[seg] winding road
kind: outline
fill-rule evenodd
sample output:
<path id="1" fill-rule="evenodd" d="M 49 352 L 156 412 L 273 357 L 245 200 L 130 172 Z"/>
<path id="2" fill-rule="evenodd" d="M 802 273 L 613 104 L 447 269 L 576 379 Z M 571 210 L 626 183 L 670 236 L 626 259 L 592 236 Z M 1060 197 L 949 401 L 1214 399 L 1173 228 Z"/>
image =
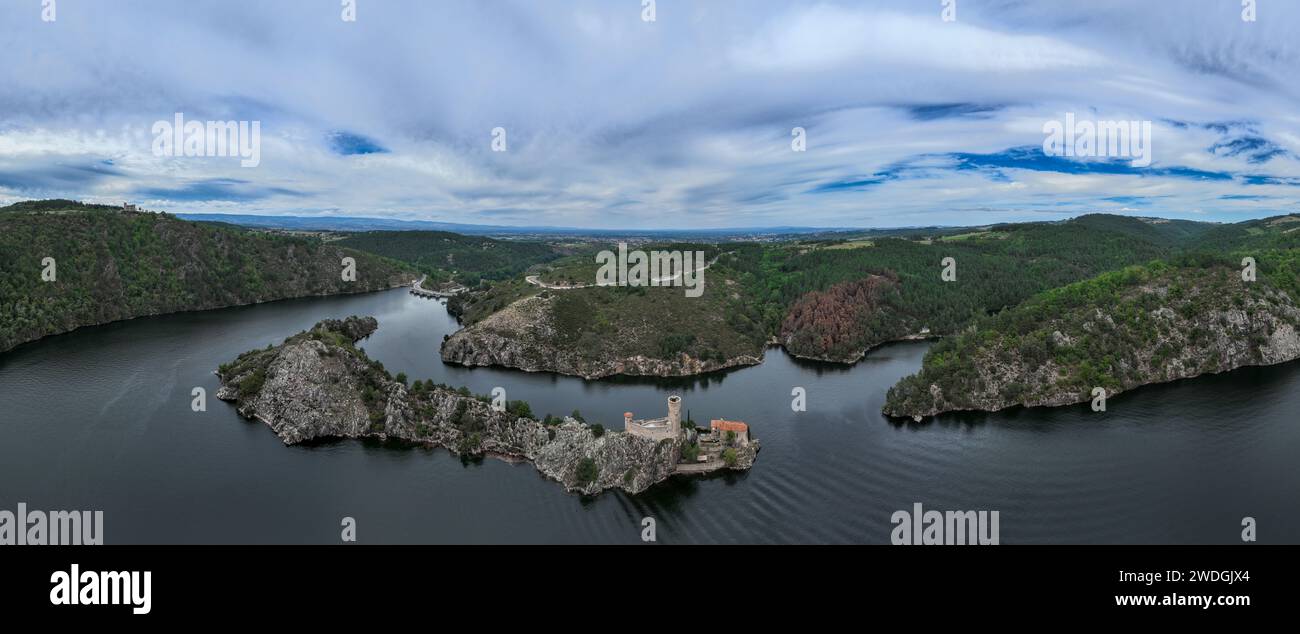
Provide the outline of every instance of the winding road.
<path id="1" fill-rule="evenodd" d="M 549 284 L 541 281 L 539 275 L 531 275 L 525 277 L 526 282 L 533 285 L 552 290 L 567 290 L 594 287 L 600 285 L 594 283 L 569 285 Z M 672 275 L 651 278 L 649 285 L 657 285 L 662 286 L 666 282 L 670 281 L 682 276 L 685 271 L 680 271 Z M 724 252 L 717 255 L 705 265 L 694 270 L 695 273 L 701 272 L 712 266 L 721 256 L 732 252 Z"/>

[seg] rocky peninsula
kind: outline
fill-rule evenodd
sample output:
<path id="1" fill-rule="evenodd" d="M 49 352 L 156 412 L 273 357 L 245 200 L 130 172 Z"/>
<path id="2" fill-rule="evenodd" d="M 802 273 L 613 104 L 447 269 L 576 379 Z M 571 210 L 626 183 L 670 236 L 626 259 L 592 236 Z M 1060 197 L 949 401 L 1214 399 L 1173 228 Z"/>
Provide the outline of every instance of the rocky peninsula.
<path id="1" fill-rule="evenodd" d="M 1127 269 L 1044 293 L 930 349 L 918 374 L 905 378 L 889 390 L 883 411 L 887 416 L 921 418 L 952 411 L 995 411 L 1014 406 L 1058 406 L 1090 402 L 1099 387 L 1107 398 L 1141 386 L 1232 370 L 1244 366 L 1277 364 L 1300 358 L 1300 312 L 1291 291 L 1295 278 L 1282 269 L 1273 276 L 1261 274 L 1258 280 L 1244 280 L 1241 271 L 1221 263 L 1213 266 L 1178 266 L 1158 263 Z"/>
<path id="2" fill-rule="evenodd" d="M 574 290 L 565 295 L 545 292 L 519 300 L 448 337 L 442 346 L 441 355 L 444 362 L 468 366 L 502 366 L 533 372 L 551 372 L 590 379 L 619 375 L 672 377 L 694 375 L 726 369 L 760 364 L 764 358 L 761 342 L 744 342 L 729 352 L 704 353 L 672 346 L 640 344 L 644 341 L 672 340 L 675 334 L 659 332 L 653 314 L 643 319 L 629 319 L 608 336 L 597 336 L 591 333 L 599 329 L 574 327 L 562 316 L 562 303 L 583 291 Z M 716 333 L 728 332 L 720 323 L 712 330 Z M 701 319 L 710 318 L 706 311 Z"/>
<path id="3" fill-rule="evenodd" d="M 264 422 L 288 445 L 331 438 L 375 438 L 444 447 L 463 456 L 491 456 L 531 462 L 543 474 L 561 483 L 567 491 L 591 495 L 615 488 L 636 494 L 676 473 L 705 473 L 718 470 L 746 470 L 752 466 L 758 450 L 757 441 L 733 448 L 727 459 L 702 470 L 697 464 L 681 464 L 684 452 L 690 456 L 690 433 L 662 439 L 590 425 L 570 417 L 540 421 L 532 418 L 526 404 L 514 402 L 495 408 L 489 399 L 428 381 L 416 381 L 412 386 L 398 380 L 353 344 L 377 330 L 378 322 L 372 317 L 350 317 L 344 320 L 326 320 L 276 346 L 247 352 L 217 370 L 222 384 L 217 397 L 234 403 L 241 415 Z"/>

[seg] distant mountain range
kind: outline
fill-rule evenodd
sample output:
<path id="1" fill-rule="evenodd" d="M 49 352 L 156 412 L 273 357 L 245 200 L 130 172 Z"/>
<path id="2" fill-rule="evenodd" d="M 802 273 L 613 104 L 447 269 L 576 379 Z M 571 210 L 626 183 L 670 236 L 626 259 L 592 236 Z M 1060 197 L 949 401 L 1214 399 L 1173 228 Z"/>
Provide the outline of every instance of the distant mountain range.
<path id="1" fill-rule="evenodd" d="M 193 221 L 226 223 L 249 227 L 298 230 L 333 231 L 445 231 L 468 235 L 540 235 L 611 236 L 652 236 L 657 237 L 708 236 L 712 237 L 817 234 L 844 231 L 844 229 L 803 227 L 781 227 L 702 229 L 589 229 L 569 227 L 484 225 L 415 220 L 402 220 L 378 218 L 342 216 L 272 216 L 237 214 L 177 213 L 177 217 Z"/>

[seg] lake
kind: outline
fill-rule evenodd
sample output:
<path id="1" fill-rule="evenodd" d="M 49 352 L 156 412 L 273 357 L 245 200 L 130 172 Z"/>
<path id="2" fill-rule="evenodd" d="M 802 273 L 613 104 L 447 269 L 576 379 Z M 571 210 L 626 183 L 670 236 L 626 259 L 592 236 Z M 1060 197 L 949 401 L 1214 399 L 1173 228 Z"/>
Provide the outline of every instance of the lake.
<path id="1" fill-rule="evenodd" d="M 1142 389 L 1110 399 L 1105 414 L 1086 406 L 942 417 L 924 424 L 896 424 L 880 415 L 885 392 L 898 378 L 916 372 L 928 343 L 883 346 L 852 367 L 801 362 L 772 347 L 763 365 L 683 380 L 616 379 L 596 381 L 507 370 L 446 366 L 439 357 L 441 338 L 459 327 L 441 303 L 396 290 L 371 294 L 307 299 L 138 319 L 53 336 L 0 355 L 0 508 L 103 510 L 105 543 L 338 543 L 341 517 L 354 517 L 362 543 L 639 543 L 642 517 L 655 518 L 659 543 L 889 543 L 891 513 L 920 502 L 929 510 L 999 510 L 1002 543 L 1239 543 L 1243 516 L 1257 518 L 1260 542 L 1300 542 L 1300 364 L 1255 368 Z M 232 406 L 216 399 L 215 368 L 246 350 L 278 342 L 320 320 L 351 315 L 375 315 L 381 328 L 359 345 L 392 372 L 489 393 L 496 386 L 530 403 L 535 414 L 582 412 L 587 420 L 620 430 L 625 410 L 644 418 L 664 415 L 666 396 L 677 393 L 696 422 L 722 417 L 746 421 L 764 446 L 752 471 L 700 479 L 675 477 L 635 497 L 612 491 L 591 499 L 569 494 L 530 466 L 491 459 L 466 463 L 445 449 L 398 448 L 354 440 L 286 448 L 265 425 L 241 419 Z M 207 389 L 207 412 L 191 412 L 192 388 Z M 807 411 L 791 411 L 794 387 L 807 390 Z"/>

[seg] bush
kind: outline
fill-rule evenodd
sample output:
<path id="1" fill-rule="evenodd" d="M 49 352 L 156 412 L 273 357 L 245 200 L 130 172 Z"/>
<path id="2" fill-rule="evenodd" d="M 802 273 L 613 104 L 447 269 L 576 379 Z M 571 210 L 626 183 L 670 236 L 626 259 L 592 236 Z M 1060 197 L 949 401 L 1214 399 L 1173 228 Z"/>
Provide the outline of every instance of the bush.
<path id="1" fill-rule="evenodd" d="M 260 391 L 265 381 L 265 370 L 258 369 L 240 381 L 239 386 L 239 396 L 242 398 L 250 397 Z"/>
<path id="2" fill-rule="evenodd" d="M 517 418 L 532 418 L 533 414 L 530 405 L 525 401 L 517 400 L 515 401 L 508 401 L 506 405 L 506 411 Z"/>
<path id="3" fill-rule="evenodd" d="M 594 424 L 590 426 L 590 428 L 592 433 L 595 438 L 600 438 L 605 432 L 605 427 L 601 424 Z"/>
<path id="4" fill-rule="evenodd" d="M 737 452 L 732 448 L 727 448 L 722 453 L 722 458 L 727 467 L 733 467 L 737 464 L 738 458 Z"/>
<path id="5" fill-rule="evenodd" d="M 481 434 L 476 433 L 462 435 L 458 442 L 457 453 L 462 454 L 471 454 L 476 452 L 480 449 L 482 442 Z"/>
<path id="6" fill-rule="evenodd" d="M 580 460 L 577 466 L 575 474 L 579 485 L 584 486 L 596 481 L 599 476 L 599 468 L 594 459 L 588 457 Z"/>

